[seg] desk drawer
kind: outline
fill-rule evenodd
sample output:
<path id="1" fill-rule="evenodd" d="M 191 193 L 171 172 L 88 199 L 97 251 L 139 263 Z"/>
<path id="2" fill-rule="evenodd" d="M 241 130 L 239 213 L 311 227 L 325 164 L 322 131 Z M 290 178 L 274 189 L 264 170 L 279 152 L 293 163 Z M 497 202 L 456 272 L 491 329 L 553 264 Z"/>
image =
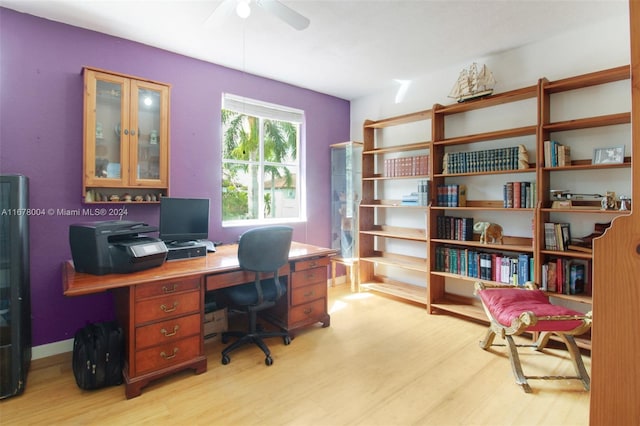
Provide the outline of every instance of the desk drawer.
<path id="1" fill-rule="evenodd" d="M 135 326 L 152 321 L 168 319 L 190 313 L 195 313 L 200 311 L 200 291 L 192 291 L 190 292 L 143 300 L 136 303 L 135 308 Z"/>
<path id="2" fill-rule="evenodd" d="M 190 279 L 183 279 L 158 283 L 153 283 L 137 285 L 135 288 L 135 300 L 139 300 L 145 298 L 172 294 L 186 291 L 195 290 L 200 288 L 200 278 L 194 278 Z"/>
<path id="3" fill-rule="evenodd" d="M 255 281 L 255 273 L 247 271 L 237 271 L 211 275 L 206 276 L 206 291 L 210 291 Z M 279 269 L 279 277 L 287 276 L 289 272 L 289 267 L 286 265 Z M 271 273 L 264 273 L 260 276 L 266 278 L 270 278 L 274 275 Z"/>
<path id="4" fill-rule="evenodd" d="M 202 319 L 200 313 L 173 319 L 136 328 L 136 349 L 141 349 L 156 345 L 169 343 L 183 338 L 189 336 L 200 334 Z"/>
<path id="5" fill-rule="evenodd" d="M 294 306 L 309 302 L 316 299 L 325 299 L 327 292 L 327 286 L 326 282 L 327 281 L 293 289 L 291 299 L 291 304 Z"/>
<path id="6" fill-rule="evenodd" d="M 322 257 L 315 259 L 298 261 L 294 263 L 294 271 L 300 271 L 319 267 L 324 266 L 326 267 L 330 262 L 328 257 Z"/>
<path id="7" fill-rule="evenodd" d="M 291 286 L 294 288 L 297 288 L 317 283 L 324 283 L 326 286 L 327 280 L 327 272 L 326 268 L 314 268 L 309 270 L 297 271 L 292 273 L 292 282 Z"/>
<path id="8" fill-rule="evenodd" d="M 317 321 L 321 318 L 326 315 L 326 308 L 325 310 L 326 299 L 319 299 L 309 303 L 297 306 L 291 306 L 289 315 L 291 324 L 306 323 L 312 323 Z"/>
<path id="9" fill-rule="evenodd" d="M 197 335 L 170 343 L 156 346 L 136 352 L 135 357 L 137 375 L 141 375 L 145 373 L 159 370 L 169 368 L 182 362 L 189 361 L 193 359 L 200 354 L 200 336 Z"/>

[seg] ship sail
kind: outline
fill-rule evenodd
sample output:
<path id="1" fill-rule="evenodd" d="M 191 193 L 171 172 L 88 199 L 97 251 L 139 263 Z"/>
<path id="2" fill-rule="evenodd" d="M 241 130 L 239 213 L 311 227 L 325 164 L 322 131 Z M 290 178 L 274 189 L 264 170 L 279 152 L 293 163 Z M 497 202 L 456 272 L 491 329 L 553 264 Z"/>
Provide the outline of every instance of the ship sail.
<path id="1" fill-rule="evenodd" d="M 467 69 L 463 69 L 449 95 L 449 97 L 453 98 L 460 102 L 479 97 L 486 96 L 491 94 L 496 83 L 494 76 L 485 64 L 478 68 L 478 64 L 474 63 Z"/>

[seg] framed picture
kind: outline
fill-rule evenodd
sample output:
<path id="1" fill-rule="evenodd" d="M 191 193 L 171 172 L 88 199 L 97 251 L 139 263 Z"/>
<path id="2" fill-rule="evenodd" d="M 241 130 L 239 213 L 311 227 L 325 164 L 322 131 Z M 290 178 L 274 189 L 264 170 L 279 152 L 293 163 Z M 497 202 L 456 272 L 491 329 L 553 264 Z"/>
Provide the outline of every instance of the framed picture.
<path id="1" fill-rule="evenodd" d="M 624 162 L 624 145 L 620 146 L 601 148 L 595 148 L 593 155 L 592 164 L 615 164 Z"/>

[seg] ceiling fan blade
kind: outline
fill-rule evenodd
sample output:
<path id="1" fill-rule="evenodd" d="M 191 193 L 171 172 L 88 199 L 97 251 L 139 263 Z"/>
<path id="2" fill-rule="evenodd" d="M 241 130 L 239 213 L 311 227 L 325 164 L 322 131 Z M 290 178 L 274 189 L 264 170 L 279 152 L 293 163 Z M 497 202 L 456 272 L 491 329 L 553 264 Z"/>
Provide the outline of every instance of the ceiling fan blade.
<path id="1" fill-rule="evenodd" d="M 204 23 L 204 26 L 207 27 L 218 28 L 224 24 L 227 20 L 234 12 L 237 4 L 237 0 L 223 0 L 213 11 L 207 18 Z"/>
<path id="2" fill-rule="evenodd" d="M 303 30 L 307 28 L 310 23 L 309 19 L 300 14 L 277 0 L 256 0 L 256 4 L 283 20 L 297 30 Z"/>

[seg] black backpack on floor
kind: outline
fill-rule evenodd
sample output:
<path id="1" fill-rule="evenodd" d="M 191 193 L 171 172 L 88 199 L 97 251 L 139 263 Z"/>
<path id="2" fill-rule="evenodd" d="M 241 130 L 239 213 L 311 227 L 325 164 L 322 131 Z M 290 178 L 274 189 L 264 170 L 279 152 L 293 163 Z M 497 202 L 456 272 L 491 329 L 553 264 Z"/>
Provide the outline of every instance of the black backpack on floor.
<path id="1" fill-rule="evenodd" d="M 124 335 L 122 329 L 115 321 L 89 324 L 76 332 L 74 338 L 73 358 L 72 365 L 76 382 L 79 387 L 86 390 L 97 389 L 107 386 L 118 385 L 123 382 L 122 373 L 124 358 Z"/>

